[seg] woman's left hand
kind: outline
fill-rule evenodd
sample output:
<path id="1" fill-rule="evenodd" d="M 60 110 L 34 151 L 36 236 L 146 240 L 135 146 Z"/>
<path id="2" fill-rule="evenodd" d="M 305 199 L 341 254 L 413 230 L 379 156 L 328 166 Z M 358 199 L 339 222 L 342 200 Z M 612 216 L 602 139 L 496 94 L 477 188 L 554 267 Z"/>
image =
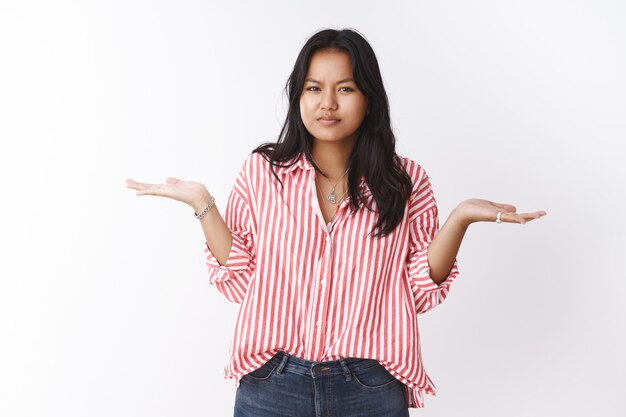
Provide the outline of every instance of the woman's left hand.
<path id="1" fill-rule="evenodd" d="M 460 203 L 454 210 L 455 214 L 461 223 L 468 227 L 471 223 L 484 221 L 495 222 L 497 217 L 498 211 L 502 213 L 500 219 L 502 222 L 523 224 L 546 215 L 547 214 L 544 210 L 527 213 L 517 213 L 516 207 L 509 204 L 497 203 L 482 199 L 469 199 Z"/>

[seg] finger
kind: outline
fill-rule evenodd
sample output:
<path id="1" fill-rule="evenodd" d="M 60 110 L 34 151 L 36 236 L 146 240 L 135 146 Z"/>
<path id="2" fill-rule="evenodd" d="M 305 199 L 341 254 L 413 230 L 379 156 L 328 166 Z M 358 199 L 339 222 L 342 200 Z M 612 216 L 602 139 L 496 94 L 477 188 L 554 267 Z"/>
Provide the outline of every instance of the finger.
<path id="1" fill-rule="evenodd" d="M 153 185 L 151 184 L 144 183 L 140 183 L 130 180 L 129 182 L 127 179 L 127 188 L 136 189 L 134 190 L 139 190 L 151 187 Z"/>
<path id="2" fill-rule="evenodd" d="M 492 203 L 494 206 L 498 208 L 503 210 L 504 212 L 511 213 L 515 213 L 517 210 L 515 206 L 509 204 L 501 203 Z"/>
<path id="3" fill-rule="evenodd" d="M 502 222 L 513 223 L 525 224 L 527 220 L 519 215 L 520 214 L 512 213 L 502 213 L 500 218 Z"/>
<path id="4" fill-rule="evenodd" d="M 172 184 L 176 184 L 181 181 L 180 180 L 172 177 L 168 177 L 166 181 L 167 183 Z"/>
<path id="5" fill-rule="evenodd" d="M 541 211 L 537 212 L 527 213 L 520 213 L 516 215 L 523 217 L 521 218 L 523 218 L 528 221 L 541 218 L 544 214 L 545 216 L 545 212 Z"/>
<path id="6" fill-rule="evenodd" d="M 506 222 L 524 224 L 528 222 L 541 217 L 541 212 L 534 212 L 532 213 L 503 213 L 501 216 L 501 221 Z"/>
<path id="7" fill-rule="evenodd" d="M 136 195 L 150 195 L 161 196 L 165 196 L 163 188 L 164 187 L 160 184 L 150 184 L 149 186 L 140 188 Z"/>
<path id="8" fill-rule="evenodd" d="M 127 188 L 129 188 L 133 189 L 138 190 L 142 188 L 142 185 L 140 183 L 132 182 L 127 182 Z"/>
<path id="9" fill-rule="evenodd" d="M 138 190 L 146 190 L 155 187 L 155 185 L 154 184 L 144 183 L 138 183 L 134 182 L 136 183 L 128 184 L 128 188 L 132 188 Z"/>

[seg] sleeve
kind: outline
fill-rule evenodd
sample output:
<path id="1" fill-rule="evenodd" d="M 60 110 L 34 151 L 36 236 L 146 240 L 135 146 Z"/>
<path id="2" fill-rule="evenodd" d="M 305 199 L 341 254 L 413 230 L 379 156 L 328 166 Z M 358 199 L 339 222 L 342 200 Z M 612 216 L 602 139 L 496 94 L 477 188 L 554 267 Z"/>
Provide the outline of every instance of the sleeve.
<path id="1" fill-rule="evenodd" d="M 439 229 L 438 210 L 429 178 L 425 171 L 420 167 L 421 174 L 412 193 L 409 211 L 409 249 L 407 257 L 407 267 L 410 285 L 414 298 L 417 314 L 424 313 L 438 305 L 445 299 L 449 291 L 450 286 L 459 273 L 457 259 L 455 259 L 450 271 L 445 280 L 438 285 L 430 278 L 430 267 L 428 261 L 427 250 L 430 243 Z"/>
<path id="2" fill-rule="evenodd" d="M 228 259 L 224 265 L 220 265 L 210 250 L 207 242 L 205 241 L 206 264 L 208 268 L 209 282 L 229 300 L 234 303 L 241 303 L 245 295 L 256 264 L 255 259 L 255 250 L 252 229 L 252 218 L 250 210 L 250 196 L 246 172 L 247 163 L 244 164 L 229 195 L 225 208 L 223 218 L 232 235 L 232 244 Z"/>

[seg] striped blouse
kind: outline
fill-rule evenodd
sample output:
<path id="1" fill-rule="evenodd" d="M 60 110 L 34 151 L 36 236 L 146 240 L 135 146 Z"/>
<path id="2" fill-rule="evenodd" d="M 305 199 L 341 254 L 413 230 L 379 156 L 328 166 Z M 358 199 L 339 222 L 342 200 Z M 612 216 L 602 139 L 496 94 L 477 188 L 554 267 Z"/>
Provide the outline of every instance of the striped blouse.
<path id="1" fill-rule="evenodd" d="M 244 161 L 227 201 L 223 216 L 234 238 L 227 263 L 220 265 L 205 242 L 204 248 L 210 283 L 230 301 L 241 304 L 229 350 L 229 360 L 224 369 L 224 378 L 234 379 L 237 388 L 243 375 L 257 369 L 279 351 L 311 361 L 327 361 L 350 357 L 375 359 L 404 384 L 410 408 L 424 407 L 423 393 L 436 395 L 436 388 L 422 365 L 417 315 L 423 313 L 443 302 L 458 272 L 456 259 L 447 278 L 438 286 L 430 277 L 426 249 L 439 227 L 436 201 L 426 171 L 413 160 L 398 155 L 414 185 L 401 222 L 390 235 L 376 238 L 368 236 L 378 217 L 375 202 L 363 176 L 359 185 L 373 212 L 362 206 L 351 214 L 348 197 L 341 203 L 332 221 L 326 224 L 317 199 L 314 168 L 302 153 L 291 167 L 273 167 L 284 185 L 284 190 L 271 172 L 269 163 L 260 153 L 252 153 Z"/>

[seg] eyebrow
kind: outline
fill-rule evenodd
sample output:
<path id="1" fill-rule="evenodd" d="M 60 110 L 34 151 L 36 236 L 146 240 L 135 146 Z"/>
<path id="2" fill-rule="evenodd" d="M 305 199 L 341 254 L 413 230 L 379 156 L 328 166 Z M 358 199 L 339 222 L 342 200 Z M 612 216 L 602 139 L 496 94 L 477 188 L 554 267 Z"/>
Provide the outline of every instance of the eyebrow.
<path id="1" fill-rule="evenodd" d="M 349 82 L 353 82 L 355 81 L 351 78 L 345 78 L 341 80 L 336 83 L 339 84 Z M 316 83 L 320 84 L 321 82 L 311 78 L 307 78 L 303 81 L 305 82 L 309 82 Z"/>

